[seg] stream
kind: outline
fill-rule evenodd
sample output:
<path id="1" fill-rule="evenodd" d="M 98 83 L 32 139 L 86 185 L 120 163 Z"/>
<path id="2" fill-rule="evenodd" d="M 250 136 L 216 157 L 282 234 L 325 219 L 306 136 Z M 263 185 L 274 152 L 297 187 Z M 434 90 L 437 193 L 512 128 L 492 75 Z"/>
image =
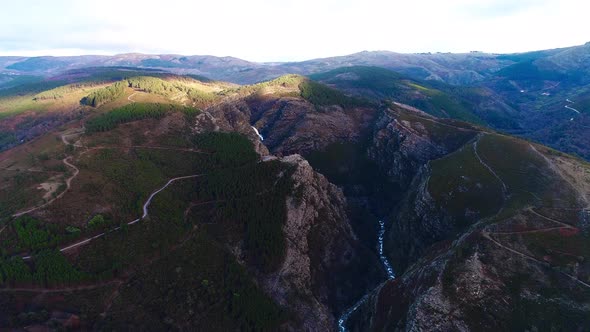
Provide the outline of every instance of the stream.
<path id="1" fill-rule="evenodd" d="M 384 268 L 387 274 L 387 280 L 395 279 L 395 274 L 391 264 L 388 259 L 384 253 L 384 244 L 385 224 L 383 220 L 379 220 L 378 243 L 378 247 L 379 257 Z M 343 313 L 338 322 L 338 332 L 346 332 L 347 330 L 345 324 L 349 318 L 351 314 L 357 310 L 368 298 L 372 291 L 367 293 L 351 307 Z"/>

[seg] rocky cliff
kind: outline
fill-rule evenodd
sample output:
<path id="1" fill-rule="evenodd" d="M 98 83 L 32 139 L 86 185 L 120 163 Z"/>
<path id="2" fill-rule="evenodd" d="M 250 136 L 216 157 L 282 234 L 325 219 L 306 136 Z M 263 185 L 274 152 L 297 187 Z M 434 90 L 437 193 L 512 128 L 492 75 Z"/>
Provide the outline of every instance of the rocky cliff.
<path id="1" fill-rule="evenodd" d="M 341 311 L 343 304 L 349 303 L 362 294 L 364 290 L 371 289 L 379 278 L 380 271 L 376 269 L 377 263 L 375 256 L 360 243 L 352 231 L 346 211 L 347 203 L 340 189 L 331 184 L 321 175 L 313 171 L 308 162 L 298 155 L 291 155 L 281 160 L 295 166 L 296 170 L 292 176 L 294 183 L 294 193 L 287 200 L 288 215 L 283 229 L 286 239 L 286 256 L 278 270 L 270 274 L 260 275 L 262 287 L 280 305 L 288 307 L 296 316 L 298 325 L 289 325 L 287 329 L 312 331 L 329 330 L 335 326 L 335 314 Z M 354 275 L 362 271 L 362 276 Z"/>
<path id="2" fill-rule="evenodd" d="M 336 315 L 367 291 L 373 288 L 381 277 L 377 256 L 358 239 L 351 228 L 347 201 L 340 189 L 331 183 L 322 175 L 316 172 L 304 158 L 296 154 L 277 158 L 296 168 L 292 176 L 293 192 L 287 199 L 287 217 L 283 229 L 286 242 L 285 258 L 277 270 L 271 273 L 257 272 L 256 278 L 264 291 L 278 304 L 296 316 L 283 327 L 288 330 L 320 331 L 333 329 L 336 324 Z M 211 107 L 196 117 L 194 132 L 215 131 L 231 131 L 243 133 L 252 141 L 258 153 L 267 161 L 277 159 L 269 154 L 268 150 L 253 130 L 249 122 L 253 106 L 241 100 L 234 100 Z M 289 127 L 297 127 L 313 138 L 314 131 L 304 126 L 315 122 L 314 115 L 308 115 L 310 105 L 300 100 L 274 100 L 277 103 L 285 103 L 287 108 L 298 110 L 302 118 L 311 117 L 302 124 L 294 124 L 287 115 L 277 121 Z M 315 147 L 315 143 L 305 143 L 305 138 L 294 135 L 289 141 L 282 142 L 275 147 L 278 153 Z M 274 131 L 265 138 L 265 143 L 279 142 Z M 317 144 L 327 144 L 323 136 L 316 136 Z M 336 120 L 341 113 L 335 110 L 336 114 L 323 115 Z M 340 125 L 350 126 L 345 119 L 338 119 Z M 318 131 L 322 128 L 313 124 Z"/>
<path id="3" fill-rule="evenodd" d="M 590 279 L 586 196 L 590 185 L 588 165 L 573 158 L 525 142 L 490 133 L 467 142 L 463 148 L 419 168 L 406 197 L 389 221 L 387 252 L 399 269 L 406 269 L 403 275 L 378 287 L 350 320 L 351 331 L 388 331 L 393 330 L 416 331 L 585 330 L 590 327 Z M 465 199 L 465 193 L 487 203 L 483 205 Z"/>

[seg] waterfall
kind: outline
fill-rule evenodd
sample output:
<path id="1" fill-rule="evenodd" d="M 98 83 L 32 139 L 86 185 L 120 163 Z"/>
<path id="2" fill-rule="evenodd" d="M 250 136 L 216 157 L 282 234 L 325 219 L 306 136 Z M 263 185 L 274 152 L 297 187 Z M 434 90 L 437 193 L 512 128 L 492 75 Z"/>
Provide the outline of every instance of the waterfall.
<path id="1" fill-rule="evenodd" d="M 263 137 L 259 132 L 254 126 L 251 126 L 255 132 L 259 137 L 262 142 L 264 139 Z"/>

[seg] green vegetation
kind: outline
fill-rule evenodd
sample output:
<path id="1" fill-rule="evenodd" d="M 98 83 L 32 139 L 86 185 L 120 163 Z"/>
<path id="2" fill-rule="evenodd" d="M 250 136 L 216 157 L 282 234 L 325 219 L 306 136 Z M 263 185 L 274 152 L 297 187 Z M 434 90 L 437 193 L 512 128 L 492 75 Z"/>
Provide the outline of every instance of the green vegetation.
<path id="1" fill-rule="evenodd" d="M 530 251 L 538 258 L 549 257 L 551 264 L 568 270 L 567 272 L 573 274 L 579 274 L 582 280 L 587 280 L 584 278 L 590 278 L 590 271 L 583 269 L 578 269 L 584 265 L 588 266 L 587 259 L 590 258 L 590 234 L 578 233 L 571 230 L 564 231 L 544 232 L 529 234 L 522 236 L 522 240 Z"/>
<path id="2" fill-rule="evenodd" d="M 542 70 L 535 64 L 533 60 L 529 60 L 527 61 L 523 61 L 505 68 L 504 68 L 497 73 L 502 76 L 503 76 L 508 80 L 525 80 L 544 81 L 542 80 L 551 81 L 560 81 L 569 79 L 567 76 L 556 71 L 548 71 Z"/>
<path id="3" fill-rule="evenodd" d="M 285 165 L 277 161 L 259 163 L 251 163 L 239 168 L 230 168 L 218 171 L 203 177 L 197 188 L 199 201 L 219 201 L 228 203 L 218 205 L 216 216 L 213 220 L 240 233 L 244 234 L 245 248 L 251 262 L 262 270 L 273 271 L 282 261 L 284 253 L 284 240 L 282 228 L 286 215 L 285 201 L 292 187 L 290 177 L 291 171 L 285 169 Z M 245 178 L 244 174 L 249 174 Z"/>
<path id="4" fill-rule="evenodd" d="M 45 100 L 51 100 L 60 99 L 67 95 L 72 93 L 77 92 L 85 88 L 89 88 L 93 87 L 93 84 L 88 84 L 79 83 L 75 84 L 70 84 L 62 86 L 52 89 L 41 92 L 37 94 L 32 99 L 36 101 Z"/>
<path id="5" fill-rule="evenodd" d="M 172 99 L 177 98 L 181 95 L 186 97 L 193 102 L 201 106 L 204 106 L 213 102 L 219 98 L 215 93 L 210 92 L 191 86 L 191 83 L 202 83 L 195 80 L 190 80 L 186 78 L 178 78 L 169 81 L 154 77 L 146 76 L 141 76 L 128 79 L 128 83 L 129 87 L 147 92 L 164 96 Z"/>
<path id="6" fill-rule="evenodd" d="M 344 67 L 331 70 L 327 72 L 310 75 L 310 79 L 332 85 L 345 91 L 349 91 L 354 94 L 363 96 L 374 99 L 385 99 L 390 98 L 395 100 L 405 102 L 399 98 L 411 90 L 405 80 L 402 76 L 395 72 L 383 68 L 364 66 L 353 66 L 351 67 Z"/>
<path id="7" fill-rule="evenodd" d="M 431 162 L 432 173 L 428 183 L 428 189 L 432 196 L 444 211 L 448 212 L 455 220 L 457 228 L 462 228 L 482 218 L 490 216 L 499 211 L 503 204 L 502 191 L 502 185 L 485 166 L 480 163 L 475 154 L 472 144 L 468 144 L 458 151 L 437 160 Z"/>
<path id="8" fill-rule="evenodd" d="M 100 324 L 106 329 L 120 329 L 130 325 L 140 330 L 166 330 L 171 328 L 173 323 L 189 326 L 205 326 L 212 331 L 275 331 L 280 329 L 280 325 L 287 317 L 286 313 L 258 288 L 245 268 L 239 265 L 231 254 L 223 250 L 223 246 L 214 240 L 204 230 L 198 232 L 176 249 L 169 252 L 164 250 L 162 257 L 144 268 L 138 270 L 132 282 L 121 288 L 121 293 L 106 315 L 107 319 Z M 168 233 L 168 229 L 162 228 L 162 232 Z M 160 319 L 165 316 L 168 320 Z"/>
<path id="9" fill-rule="evenodd" d="M 90 119 L 86 122 L 86 131 L 90 133 L 107 131 L 115 128 L 120 124 L 148 118 L 157 119 L 164 117 L 169 112 L 182 112 L 188 115 L 193 115 L 199 112 L 198 110 L 193 108 L 182 106 L 167 104 L 132 103 L 100 115 L 94 118 Z"/>
<path id="10" fill-rule="evenodd" d="M 307 79 L 303 76 L 299 75 L 290 74 L 288 75 L 284 75 L 272 80 L 261 82 L 256 84 L 243 86 L 223 92 L 225 94 L 229 94 L 233 92 L 237 93 L 243 97 L 250 95 L 255 95 L 267 89 L 272 88 L 279 88 L 287 90 L 299 90 L 298 85 Z M 298 93 L 282 92 L 277 92 L 281 96 L 291 96 L 295 97 L 298 96 Z"/>
<path id="11" fill-rule="evenodd" d="M 75 269 L 67 259 L 58 250 L 44 250 L 35 256 L 34 259 L 35 271 L 33 275 L 33 281 L 39 285 L 49 286 L 66 285 L 76 282 L 88 279 L 90 277 L 76 269 Z"/>
<path id="12" fill-rule="evenodd" d="M 46 176 L 40 173 L 33 173 L 17 172 L 16 174 L 12 173 L 9 175 L 2 178 L 2 182 L 5 188 L 10 188 L 10 190 L 4 190 L 0 191 L 0 220 L 4 219 L 8 220 L 13 213 L 27 206 L 28 203 L 36 197 L 37 190 L 32 186 L 46 180 Z"/>
<path id="13" fill-rule="evenodd" d="M 368 106 L 369 103 L 360 99 L 346 96 L 341 92 L 328 87 L 319 83 L 307 80 L 300 83 L 299 87 L 300 89 L 301 97 L 307 100 L 311 103 L 318 106 L 340 105 L 345 108 L 364 106 Z"/>
<path id="14" fill-rule="evenodd" d="M 332 85 L 358 96 L 364 96 L 377 100 L 388 99 L 410 105 L 435 116 L 453 118 L 480 124 L 484 122 L 474 113 L 478 108 L 472 99 L 477 99 L 478 93 L 476 89 L 469 90 L 463 87 L 456 87 L 441 83 L 436 83 L 429 81 L 418 81 L 404 77 L 397 73 L 384 68 L 361 66 L 338 68 L 327 72 L 311 75 L 310 78 Z"/>
<path id="15" fill-rule="evenodd" d="M 32 275 L 30 269 L 24 262 L 21 257 L 4 258 L 0 257 L 0 285 L 10 285 L 16 283 L 30 283 L 32 280 Z"/>
<path id="16" fill-rule="evenodd" d="M 13 132 L 5 131 L 0 131 L 0 151 L 4 150 L 6 148 L 11 146 L 16 143 L 17 143 L 17 139 L 15 134 Z"/>
<path id="17" fill-rule="evenodd" d="M 225 167 L 238 166 L 243 164 L 256 162 L 259 158 L 257 153 L 253 150 L 252 143 L 239 134 L 235 133 L 224 133 L 212 132 L 199 135 L 194 138 L 194 145 L 203 150 L 213 152 L 211 159 L 214 165 L 225 168 Z"/>
<path id="18" fill-rule="evenodd" d="M 442 119 L 434 120 L 430 118 L 422 116 L 414 112 L 405 110 L 392 104 L 389 106 L 397 112 L 399 120 L 403 120 L 418 124 L 426 130 L 426 133 L 431 141 L 438 145 L 445 146 L 447 151 L 452 151 L 456 150 L 475 137 L 479 130 L 471 124 L 455 120 L 447 119 Z"/>
<path id="19" fill-rule="evenodd" d="M 70 284 L 88 279 L 89 276 L 75 269 L 58 250 L 44 250 L 33 257 L 33 270 L 19 257 L 5 258 L 0 258 L 0 285 L 5 285 L 32 284 L 49 287 L 53 286 Z"/>
<path id="20" fill-rule="evenodd" d="M 23 85 L 37 83 L 44 80 L 42 76 L 24 75 L 18 75 L 0 74 L 0 86 L 1 90 L 8 89 Z"/>
<path id="21" fill-rule="evenodd" d="M 491 167 L 506 184 L 510 195 L 507 204 L 505 214 L 511 213 L 515 210 L 531 203 L 541 204 L 546 207 L 564 207 L 569 208 L 577 206 L 576 194 L 570 186 L 552 171 L 542 156 L 533 149 L 532 145 L 527 142 L 506 136 L 496 135 L 483 135 L 478 144 L 478 151 L 481 158 Z"/>
<path id="22" fill-rule="evenodd" d="M 155 196 L 149 210 L 150 218 L 129 227 L 127 231 L 112 232 L 82 248 L 75 262 L 76 269 L 103 281 L 132 272 L 134 282 L 128 282 L 100 325 L 107 329 L 133 325 L 140 329 L 148 328 L 167 329 L 167 323 L 160 318 L 164 315 L 176 322 L 190 322 L 191 326 L 212 323 L 212 330 L 236 330 L 259 331 L 277 330 L 288 315 L 257 287 L 248 271 L 236 262 L 228 247 L 241 246 L 249 265 L 265 270 L 275 269 L 283 259 L 284 243 L 282 228 L 286 215 L 285 197 L 291 192 L 290 167 L 277 161 L 260 163 L 248 138 L 233 133 L 208 133 L 194 138 L 197 148 L 208 151 L 212 154 L 188 154 L 175 157 L 176 152 L 162 151 L 136 151 L 127 156 L 117 151 L 104 150 L 99 157 L 86 162 L 94 169 L 99 170 L 122 186 L 139 193 L 152 191 L 176 172 L 185 175 L 200 172 L 205 175 L 199 178 L 176 182 Z"/>
<path id="23" fill-rule="evenodd" d="M 107 193 L 108 202 L 113 205 L 113 212 L 110 218 L 113 223 L 128 222 L 140 216 L 142 206 L 151 192 L 160 187 L 173 177 L 205 172 L 208 164 L 207 155 L 195 153 L 164 150 L 144 149 L 133 149 L 127 153 L 119 149 L 103 149 L 83 160 L 78 164 L 82 174 L 101 174 L 91 185 L 100 187 L 99 192 Z"/>
<path id="24" fill-rule="evenodd" d="M 83 98 L 82 103 L 90 106 L 97 107 L 117 99 L 123 96 L 125 92 L 125 89 L 127 86 L 125 81 L 120 81 L 101 89 L 95 91 L 89 94 L 87 97 Z"/>
<path id="25" fill-rule="evenodd" d="M 109 224 L 107 220 L 105 219 L 103 215 L 99 214 L 98 214 L 91 218 L 88 222 L 88 228 L 93 229 L 101 229 L 105 228 Z"/>
<path id="26" fill-rule="evenodd" d="M 75 238 L 78 234 L 74 233 L 68 234 L 62 234 L 62 233 L 57 226 L 50 224 L 42 224 L 37 220 L 28 216 L 22 216 L 14 220 L 14 227 L 17 237 L 18 242 L 16 250 L 36 251 L 40 249 L 53 247 L 68 240 Z"/>

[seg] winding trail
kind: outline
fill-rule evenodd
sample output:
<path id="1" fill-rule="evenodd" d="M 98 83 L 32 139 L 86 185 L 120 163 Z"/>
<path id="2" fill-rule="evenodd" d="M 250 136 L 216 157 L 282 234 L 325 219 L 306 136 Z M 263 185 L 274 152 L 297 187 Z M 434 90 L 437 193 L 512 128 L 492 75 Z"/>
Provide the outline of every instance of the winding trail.
<path id="1" fill-rule="evenodd" d="M 484 161 L 479 154 L 477 147 L 480 139 L 486 134 L 482 132 L 478 137 L 473 144 L 474 153 L 479 162 L 483 166 L 501 183 L 502 187 L 502 197 L 503 203 L 499 210 L 492 216 L 483 220 L 490 220 L 498 216 L 503 212 L 507 202 L 510 197 L 508 187 L 502 179 L 493 169 L 493 168 Z M 477 223 L 473 226 L 475 226 L 479 223 Z"/>
<path id="2" fill-rule="evenodd" d="M 74 170 L 74 174 L 65 180 L 66 187 L 62 192 L 52 199 L 41 205 L 40 206 L 32 207 L 24 211 L 18 212 L 11 216 L 16 218 L 35 211 L 45 207 L 51 204 L 55 201 L 63 196 L 71 187 L 72 180 L 77 177 L 80 171 L 77 167 L 70 162 L 73 158 L 73 156 L 68 156 L 61 161 L 68 167 Z M 196 153 L 209 154 L 209 153 L 195 149 L 187 148 L 177 148 L 153 146 L 133 145 L 128 146 L 99 146 L 88 148 L 79 154 L 79 156 L 95 150 L 108 149 L 150 149 L 165 150 Z M 72 146 L 82 148 L 86 146 L 77 144 L 73 144 L 68 141 L 66 137 L 82 134 L 83 132 L 78 132 L 66 134 L 62 134 L 61 137 L 62 142 L 67 146 Z"/>
<path id="3" fill-rule="evenodd" d="M 127 223 L 127 225 L 132 225 L 148 217 L 149 215 L 148 210 L 149 206 L 152 202 L 153 198 L 159 193 L 175 182 L 181 180 L 195 178 L 205 175 L 203 174 L 197 174 L 195 175 L 183 176 L 170 179 L 166 184 L 152 193 L 146 201 L 143 206 L 143 215 L 139 218 Z M 105 235 L 119 230 L 122 226 L 118 226 L 114 228 L 104 232 L 85 239 L 75 243 L 59 249 L 60 252 L 64 252 L 86 244 Z M 33 256 L 25 256 L 21 258 L 24 260 L 30 260 Z"/>
<path id="4" fill-rule="evenodd" d="M 508 196 L 508 188 L 506 184 L 498 175 L 480 156 L 477 150 L 477 145 L 480 139 L 484 135 L 480 135 L 480 136 L 473 144 L 474 153 L 481 164 L 500 182 L 502 186 L 502 190 L 504 201 L 506 201 Z"/>
<path id="5" fill-rule="evenodd" d="M 19 217 L 26 214 L 30 213 L 47 206 L 54 202 L 56 200 L 60 198 L 70 189 L 72 180 L 79 174 L 79 169 L 75 165 L 71 164 L 68 160 L 72 160 L 73 156 L 68 156 L 61 161 L 68 167 L 74 170 L 74 172 L 71 177 L 67 178 L 65 182 L 66 184 L 66 189 L 64 190 L 54 198 L 39 206 L 30 208 L 24 211 L 18 212 L 12 215 L 12 217 Z M 71 143 L 65 137 L 81 134 L 81 132 L 74 132 L 76 133 L 62 134 L 61 139 L 63 143 L 67 146 L 71 145 L 77 147 L 82 147 Z"/>
<path id="6" fill-rule="evenodd" d="M 581 112 L 576 109 L 573 108 L 568 105 L 566 105 L 565 108 L 573 111 L 577 113 L 577 114 L 581 114 Z"/>
<path id="7" fill-rule="evenodd" d="M 383 220 L 379 220 L 378 242 L 378 246 L 379 256 L 383 266 L 387 274 L 387 280 L 392 280 L 396 277 L 393 269 L 391 264 L 388 259 L 385 255 L 383 250 L 384 244 L 385 224 Z M 357 310 L 362 304 L 366 302 L 370 295 L 374 290 L 368 292 L 359 300 L 351 307 L 342 314 L 338 321 L 338 332 L 346 332 L 347 330 L 345 325 L 351 314 Z M 380 287 L 381 285 L 377 286 Z"/>
<path id="8" fill-rule="evenodd" d="M 577 114 L 581 114 L 581 112 L 576 109 L 569 106 L 570 105 L 567 105 L 563 106 L 567 109 L 571 110 L 577 113 Z M 569 99 L 566 99 L 566 102 L 572 104 L 574 104 L 574 102 Z"/>
<path id="9" fill-rule="evenodd" d="M 545 266 L 548 266 L 548 263 L 540 260 L 532 256 L 519 251 L 509 247 L 501 243 L 493 238 L 490 234 L 496 234 L 485 231 L 482 231 L 482 236 L 498 246 L 508 251 L 524 258 L 538 263 Z M 557 272 L 564 276 L 565 276 L 585 287 L 590 288 L 590 284 L 583 281 L 574 276 L 559 270 L 554 270 Z M 551 229 L 545 229 L 546 232 Z"/>
<path id="10" fill-rule="evenodd" d="M 66 166 L 74 170 L 73 175 L 66 179 L 66 189 L 54 198 L 39 206 L 30 208 L 24 211 L 18 212 L 12 215 L 14 217 L 19 217 L 45 207 L 62 197 L 71 187 L 72 180 L 77 177 L 80 171 L 77 167 L 70 162 L 74 156 L 69 156 L 61 160 Z M 209 154 L 206 152 L 188 148 L 173 148 L 165 147 L 145 146 L 133 145 L 131 146 L 100 146 L 88 148 L 83 152 L 78 155 L 80 156 L 93 150 L 108 149 L 120 149 L 137 148 L 156 149 L 177 151 L 198 153 Z M 132 225 L 149 216 L 148 209 L 154 197 L 173 183 L 177 181 L 198 177 L 204 174 L 193 175 L 183 176 L 170 179 L 165 185 L 151 194 L 143 206 L 143 213 L 141 217 L 130 222 L 126 225 Z M 109 233 L 119 230 L 121 227 L 119 226 L 112 229 L 85 239 L 73 244 L 67 246 L 60 249 L 61 253 L 86 244 Z M 65 146 L 83 147 L 85 146 L 70 143 L 66 137 L 81 134 L 84 132 L 80 131 L 78 132 L 61 134 L 61 139 Z M 31 256 L 24 256 L 23 259 L 27 260 L 31 259 Z M 1 233 L 7 226 L 4 226 L 0 232 Z"/>
<path id="11" fill-rule="evenodd" d="M 137 91 L 135 92 L 130 95 L 129 95 L 127 99 L 133 103 L 137 102 L 136 101 L 132 99 L 131 99 L 134 95 L 138 93 Z"/>
<path id="12" fill-rule="evenodd" d="M 481 231 L 482 236 L 498 246 L 512 253 L 545 266 L 549 264 L 532 256 L 507 246 L 498 241 L 492 237 L 493 234 L 504 235 L 512 235 L 538 233 L 548 232 L 563 229 L 578 229 L 575 227 L 554 219 L 541 215 L 532 208 L 528 208 L 529 211 L 536 215 L 559 225 L 560 226 L 533 230 L 509 232 L 491 232 L 484 230 Z M 479 139 L 474 142 L 474 151 L 476 156 L 482 165 L 488 169 L 502 184 L 503 188 L 503 195 L 505 200 L 508 198 L 508 187 L 504 182 L 490 166 L 482 160 L 477 151 L 477 146 Z M 574 276 L 561 271 L 556 271 L 583 286 L 590 288 L 590 284 L 580 280 Z M 546 158 L 546 157 L 534 148 L 534 146 L 530 145 L 531 148 Z"/>
<path id="13" fill-rule="evenodd" d="M 512 253 L 545 266 L 548 266 L 548 263 L 540 260 L 533 256 L 505 245 L 492 237 L 492 235 L 516 235 L 529 234 L 542 233 L 566 229 L 578 230 L 578 228 L 557 220 L 547 217 L 536 212 L 532 207 L 527 210 L 536 215 L 559 225 L 560 226 L 531 230 L 508 232 L 491 232 L 484 230 L 481 231 L 482 236 L 498 246 Z M 583 286 L 590 288 L 590 284 L 583 281 L 572 275 L 557 269 L 556 271 Z"/>
<path id="14" fill-rule="evenodd" d="M 197 174 L 199 175 L 193 175 L 178 177 L 171 179 L 162 187 L 151 194 L 146 202 L 143 206 L 143 214 L 141 218 L 142 219 L 146 218 L 148 215 L 148 208 L 151 203 L 152 199 L 159 193 L 165 189 L 174 182 L 181 180 L 199 177 L 200 176 L 202 176 L 202 174 Z"/>
<path id="15" fill-rule="evenodd" d="M 66 189 L 64 190 L 54 198 L 39 206 L 35 207 L 29 209 L 24 211 L 18 212 L 12 215 L 14 217 L 19 217 L 45 207 L 49 205 L 55 201 L 60 198 L 70 189 L 72 180 L 79 174 L 79 169 L 74 165 L 67 160 L 71 160 L 72 156 L 68 156 L 62 160 L 63 163 L 74 170 L 74 173 L 70 177 L 66 179 Z"/>

